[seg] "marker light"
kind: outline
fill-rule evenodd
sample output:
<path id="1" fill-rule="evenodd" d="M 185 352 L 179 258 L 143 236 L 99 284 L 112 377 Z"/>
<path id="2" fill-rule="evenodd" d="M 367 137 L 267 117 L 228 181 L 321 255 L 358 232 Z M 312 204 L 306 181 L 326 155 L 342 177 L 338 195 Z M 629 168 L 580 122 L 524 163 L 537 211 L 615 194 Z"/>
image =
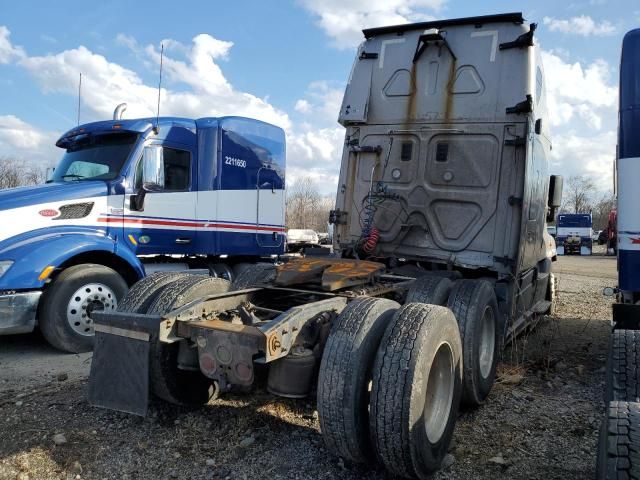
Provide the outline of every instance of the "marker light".
<path id="1" fill-rule="evenodd" d="M 40 281 L 44 281 L 48 278 L 55 268 L 55 266 L 49 265 L 43 269 L 38 278 Z"/>

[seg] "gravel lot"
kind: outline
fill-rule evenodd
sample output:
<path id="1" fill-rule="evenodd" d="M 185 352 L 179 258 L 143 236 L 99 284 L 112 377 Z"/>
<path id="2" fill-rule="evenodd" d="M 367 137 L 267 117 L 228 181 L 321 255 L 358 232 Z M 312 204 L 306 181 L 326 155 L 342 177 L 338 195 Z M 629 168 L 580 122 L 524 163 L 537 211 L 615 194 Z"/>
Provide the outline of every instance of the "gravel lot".
<path id="1" fill-rule="evenodd" d="M 0 338 L 0 479 L 146 479 L 181 478 L 206 479 L 388 479 L 382 471 L 346 464 L 324 451 L 313 400 L 291 401 L 273 397 L 260 387 L 253 396 L 228 396 L 194 412 L 158 403 L 152 405 L 147 419 L 92 408 L 86 399 L 90 355 L 65 355 L 48 348 L 38 334 Z M 602 394 L 611 302 L 600 294 L 603 287 L 616 285 L 615 257 L 594 256 L 590 257 L 560 257 L 554 268 L 559 275 L 560 302 L 556 317 L 546 317 L 536 329 L 505 351 L 499 380 L 484 408 L 461 413 L 447 466 L 435 479 L 581 479 L 594 477 L 597 434 L 603 409 Z"/>

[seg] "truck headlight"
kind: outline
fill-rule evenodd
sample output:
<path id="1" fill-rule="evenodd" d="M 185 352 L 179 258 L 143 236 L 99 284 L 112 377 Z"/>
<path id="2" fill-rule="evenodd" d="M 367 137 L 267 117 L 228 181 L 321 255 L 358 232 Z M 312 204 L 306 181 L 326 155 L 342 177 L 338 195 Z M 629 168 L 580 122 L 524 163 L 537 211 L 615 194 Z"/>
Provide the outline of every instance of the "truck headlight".
<path id="1" fill-rule="evenodd" d="M 0 277 L 1 277 L 7 272 L 9 268 L 13 265 L 14 261 L 8 260 L 4 261 L 0 261 Z"/>

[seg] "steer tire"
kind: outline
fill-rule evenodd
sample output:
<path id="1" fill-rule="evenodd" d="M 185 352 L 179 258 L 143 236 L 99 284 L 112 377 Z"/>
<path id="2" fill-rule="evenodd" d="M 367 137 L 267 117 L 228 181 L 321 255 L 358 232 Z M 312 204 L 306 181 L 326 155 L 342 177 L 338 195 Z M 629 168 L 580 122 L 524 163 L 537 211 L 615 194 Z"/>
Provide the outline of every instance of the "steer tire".
<path id="1" fill-rule="evenodd" d="M 88 313 L 83 325 L 90 330 L 88 334 L 79 333 L 72 328 L 67 310 L 71 307 L 71 301 L 74 293 L 83 287 L 93 284 L 98 284 L 108 287 L 115 296 L 115 301 L 109 299 L 106 309 L 115 310 L 118 300 L 124 297 L 128 288 L 127 283 L 116 271 L 106 266 L 95 264 L 81 264 L 67 268 L 61 272 L 43 294 L 38 313 L 40 330 L 47 341 L 54 347 L 65 352 L 76 353 L 91 351 L 94 343 L 93 324 Z"/>
<path id="2" fill-rule="evenodd" d="M 117 310 L 121 312 L 142 313 L 146 312 L 150 305 L 156 298 L 164 286 L 189 274 L 186 273 L 172 272 L 156 272 L 147 276 L 134 284 L 119 304 Z"/>
<path id="3" fill-rule="evenodd" d="M 462 387 L 462 345 L 457 324 L 451 311 L 446 307 L 416 303 L 403 305 L 393 316 L 382 339 L 375 358 L 370 405 L 370 429 L 377 456 L 390 472 L 401 477 L 426 479 L 439 468 L 447 452 L 454 431 Z"/>
<path id="4" fill-rule="evenodd" d="M 200 371 L 178 369 L 178 355 L 181 342 L 169 343 L 161 343 L 155 335 L 150 344 L 149 375 L 151 392 L 156 396 L 168 402 L 179 405 L 196 406 L 206 404 L 216 391 L 212 381 L 203 375 Z M 227 280 L 195 275 L 188 275 L 164 286 L 146 313 L 153 315 L 161 315 L 204 296 L 229 291 L 230 285 Z"/>
<path id="5" fill-rule="evenodd" d="M 483 280 L 460 280 L 455 283 L 448 300 L 448 306 L 454 314 L 459 326 L 463 347 L 464 383 L 462 398 L 464 404 L 471 407 L 482 405 L 491 390 L 495 379 L 499 345 L 499 333 L 500 329 L 499 312 L 496 297 L 491 283 Z"/>
<path id="6" fill-rule="evenodd" d="M 425 275 L 415 280 L 413 284 L 408 291 L 405 303 L 421 303 L 445 306 L 453 286 L 453 282 L 448 278 L 440 276 Z"/>
<path id="7" fill-rule="evenodd" d="M 640 331 L 619 329 L 611 332 L 606 371 L 605 402 L 616 401 L 640 402 Z"/>
<path id="8" fill-rule="evenodd" d="M 258 263 L 249 266 L 238 273 L 232 284 L 231 290 L 240 290 L 252 287 L 256 285 L 272 283 L 276 276 L 276 270 L 275 265 L 268 263 Z"/>
<path id="9" fill-rule="evenodd" d="M 322 357 L 319 373 L 317 397 L 317 406 L 321 431 L 328 450 L 345 459 L 354 462 L 365 463 L 375 458 L 369 435 L 368 410 L 372 366 L 380 340 L 391 317 L 401 305 L 389 299 L 371 298 L 355 299 L 341 312 L 332 326 Z"/>
<path id="10" fill-rule="evenodd" d="M 617 480 L 640 479 L 640 403 L 614 401 L 609 403 L 599 438 L 596 471 L 596 479 L 601 480 Z"/>

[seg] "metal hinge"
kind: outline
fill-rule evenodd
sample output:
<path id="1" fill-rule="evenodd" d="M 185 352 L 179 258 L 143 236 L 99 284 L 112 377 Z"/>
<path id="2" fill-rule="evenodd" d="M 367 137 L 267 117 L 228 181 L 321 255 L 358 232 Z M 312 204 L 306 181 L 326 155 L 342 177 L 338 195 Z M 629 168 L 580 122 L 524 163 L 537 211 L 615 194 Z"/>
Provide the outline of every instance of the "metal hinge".
<path id="1" fill-rule="evenodd" d="M 374 53 L 366 52 L 362 51 L 359 57 L 360 60 L 369 59 L 377 59 L 378 57 L 378 53 Z"/>
<path id="2" fill-rule="evenodd" d="M 524 137 L 517 137 L 509 139 L 505 139 L 504 144 L 506 146 L 511 146 L 518 147 L 525 146 L 526 144 L 526 138 Z"/>
<path id="3" fill-rule="evenodd" d="M 355 153 L 374 153 L 379 154 L 382 152 L 382 148 L 380 145 L 374 146 L 370 146 L 364 145 L 366 146 L 353 145 L 355 146 L 350 146 L 349 151 Z"/>
<path id="4" fill-rule="evenodd" d="M 534 33 L 537 27 L 537 23 L 531 23 L 529 31 L 519 36 L 516 40 L 509 42 L 502 43 L 498 46 L 500 50 L 504 50 L 514 48 L 523 48 L 533 46 L 533 41 Z"/>
<path id="5" fill-rule="evenodd" d="M 533 101 L 531 95 L 526 95 L 526 99 L 523 101 L 516 104 L 515 106 L 506 108 L 506 114 L 518 114 L 531 113 L 533 110 Z"/>

